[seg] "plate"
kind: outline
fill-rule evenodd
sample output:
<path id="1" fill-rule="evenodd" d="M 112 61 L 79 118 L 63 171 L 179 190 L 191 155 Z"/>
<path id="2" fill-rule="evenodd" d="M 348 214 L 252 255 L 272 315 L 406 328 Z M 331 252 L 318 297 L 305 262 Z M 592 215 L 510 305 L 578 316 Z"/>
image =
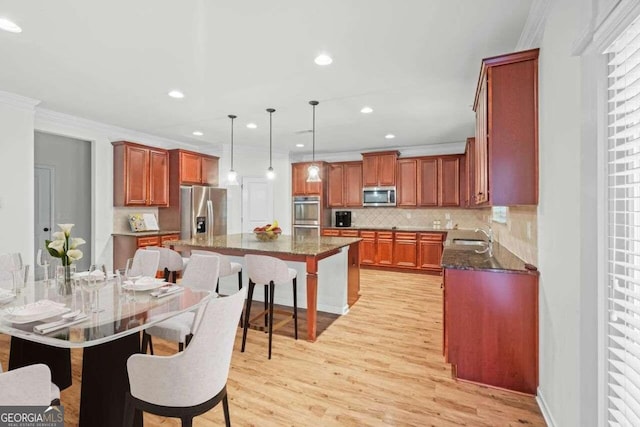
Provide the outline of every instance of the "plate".
<path id="1" fill-rule="evenodd" d="M 16 324 L 23 324 L 41 320 L 60 315 L 71 310 L 63 304 L 54 302 L 49 300 L 42 300 L 40 301 L 17 307 L 5 309 L 3 318 L 7 321 Z"/>
<path id="2" fill-rule="evenodd" d="M 127 290 L 142 291 L 153 290 L 161 287 L 165 285 L 165 279 L 160 279 L 156 278 L 153 282 L 147 282 L 140 284 L 129 281 L 125 281 L 122 286 L 123 289 Z"/>

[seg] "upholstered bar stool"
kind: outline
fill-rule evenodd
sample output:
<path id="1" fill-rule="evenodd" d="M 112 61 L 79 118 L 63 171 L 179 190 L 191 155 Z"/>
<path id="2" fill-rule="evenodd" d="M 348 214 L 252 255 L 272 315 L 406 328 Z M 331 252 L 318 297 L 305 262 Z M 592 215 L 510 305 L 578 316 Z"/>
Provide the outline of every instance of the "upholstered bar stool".
<path id="1" fill-rule="evenodd" d="M 268 358 L 271 359 L 272 349 L 272 333 L 293 319 L 294 321 L 295 339 L 298 340 L 297 313 L 297 271 L 290 268 L 282 260 L 272 257 L 260 255 L 246 255 L 244 258 L 249 277 L 249 286 L 246 304 L 241 351 L 244 353 L 248 327 L 264 331 L 267 327 L 269 337 Z M 293 312 L 282 310 L 273 310 L 275 285 L 282 285 L 292 281 L 293 291 Z M 256 285 L 264 285 L 264 299 L 265 309 L 251 319 L 250 313 L 254 289 Z M 274 325 L 274 312 L 288 316 Z M 265 322 L 264 327 L 251 323 L 264 316 Z"/>
<path id="2" fill-rule="evenodd" d="M 171 282 L 175 283 L 177 279 L 177 272 L 181 272 L 184 267 L 183 257 L 177 252 L 167 248 L 154 246 L 150 246 L 145 249 L 149 250 L 160 251 L 160 256 L 158 269 L 164 272 L 163 278 L 168 282 L 171 276 L 173 276 Z"/>

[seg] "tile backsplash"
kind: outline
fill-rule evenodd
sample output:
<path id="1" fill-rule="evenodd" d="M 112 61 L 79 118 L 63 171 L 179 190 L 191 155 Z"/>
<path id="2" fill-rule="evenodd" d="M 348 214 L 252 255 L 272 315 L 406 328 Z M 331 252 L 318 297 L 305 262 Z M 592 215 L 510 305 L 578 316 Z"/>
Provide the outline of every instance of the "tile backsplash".
<path id="1" fill-rule="evenodd" d="M 537 246 L 537 206 L 513 206 L 508 208 L 507 217 L 507 223 L 503 224 L 494 222 L 491 225 L 496 236 L 496 240 L 524 261 L 537 266 L 538 257 Z M 491 209 L 486 209 L 487 214 L 491 215 Z"/>
<path id="2" fill-rule="evenodd" d="M 153 213 L 157 219 L 158 215 L 158 208 L 146 207 L 113 207 L 113 232 L 115 233 L 130 232 L 131 230 L 129 223 L 128 215 L 140 213 L 140 214 L 149 213 Z"/>

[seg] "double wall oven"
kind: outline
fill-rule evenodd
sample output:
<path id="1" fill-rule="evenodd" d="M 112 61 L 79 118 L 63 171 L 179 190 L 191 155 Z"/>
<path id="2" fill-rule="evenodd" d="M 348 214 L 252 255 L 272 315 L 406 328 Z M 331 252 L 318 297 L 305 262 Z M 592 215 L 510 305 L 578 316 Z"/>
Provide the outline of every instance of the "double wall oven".
<path id="1" fill-rule="evenodd" d="M 293 212 L 292 216 L 293 220 L 293 232 L 294 236 L 319 236 L 320 234 L 321 220 L 323 212 L 320 196 L 295 196 L 293 199 Z"/>

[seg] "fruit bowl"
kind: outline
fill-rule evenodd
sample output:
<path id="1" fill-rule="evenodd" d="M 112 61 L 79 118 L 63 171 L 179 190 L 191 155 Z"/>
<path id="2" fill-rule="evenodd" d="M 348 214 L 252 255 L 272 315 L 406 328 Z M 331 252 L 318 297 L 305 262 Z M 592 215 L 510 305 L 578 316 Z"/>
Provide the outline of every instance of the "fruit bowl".
<path id="1" fill-rule="evenodd" d="M 254 231 L 254 233 L 257 239 L 261 241 L 269 241 L 276 240 L 279 236 L 281 233 L 281 231 Z"/>

